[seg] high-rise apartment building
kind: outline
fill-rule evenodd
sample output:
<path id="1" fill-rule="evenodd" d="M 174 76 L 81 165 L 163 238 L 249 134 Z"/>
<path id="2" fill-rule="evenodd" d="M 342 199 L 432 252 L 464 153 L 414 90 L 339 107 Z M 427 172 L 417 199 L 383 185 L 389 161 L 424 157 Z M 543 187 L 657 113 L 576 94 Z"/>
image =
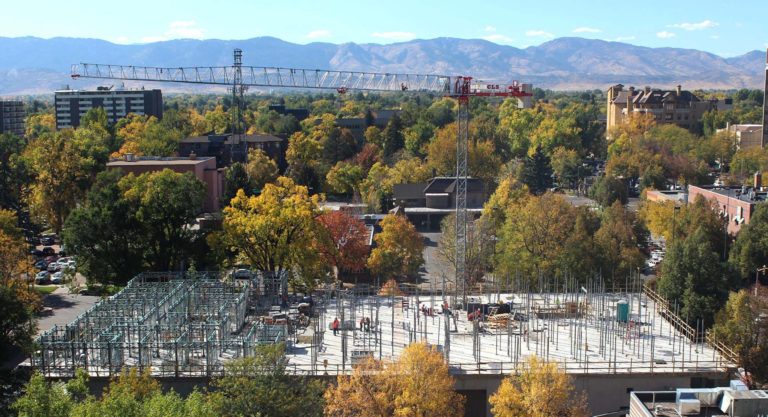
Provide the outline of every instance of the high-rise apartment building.
<path id="1" fill-rule="evenodd" d="M 73 127 L 79 127 L 80 119 L 89 109 L 100 107 L 104 109 L 109 123 L 115 123 L 130 113 L 141 115 L 150 115 L 162 119 L 163 105 L 161 90 L 157 89 L 149 90 L 115 90 L 105 87 L 99 87 L 96 91 L 73 90 L 61 90 L 55 92 L 55 108 L 57 129 Z"/>
<path id="2" fill-rule="evenodd" d="M 19 136 L 24 135 L 25 130 L 24 117 L 25 119 L 24 105 L 22 101 L 14 100 L 0 100 L 0 133 L 13 133 Z"/>

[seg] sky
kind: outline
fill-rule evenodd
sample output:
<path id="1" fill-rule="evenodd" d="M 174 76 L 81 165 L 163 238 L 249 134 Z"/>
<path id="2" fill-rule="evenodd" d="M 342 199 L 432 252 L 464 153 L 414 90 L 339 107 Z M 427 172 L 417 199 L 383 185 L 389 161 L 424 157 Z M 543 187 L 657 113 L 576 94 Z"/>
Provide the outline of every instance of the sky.
<path id="1" fill-rule="evenodd" d="M 659 0 L 629 1 L 577 0 L 502 1 L 354 0 L 286 0 L 206 0 L 132 0 L 128 1 L 92 0 L 29 0 L 4 2 L 0 10 L 0 37 L 81 37 L 96 38 L 124 44 L 141 43 L 183 38 L 236 40 L 264 36 L 272 36 L 291 42 L 304 44 L 313 42 L 386 44 L 416 39 L 447 37 L 481 39 L 521 48 L 540 44 L 554 38 L 574 36 L 624 42 L 649 47 L 672 47 L 697 49 L 729 57 L 768 47 L 768 25 L 764 23 L 768 12 L 768 0 Z"/>

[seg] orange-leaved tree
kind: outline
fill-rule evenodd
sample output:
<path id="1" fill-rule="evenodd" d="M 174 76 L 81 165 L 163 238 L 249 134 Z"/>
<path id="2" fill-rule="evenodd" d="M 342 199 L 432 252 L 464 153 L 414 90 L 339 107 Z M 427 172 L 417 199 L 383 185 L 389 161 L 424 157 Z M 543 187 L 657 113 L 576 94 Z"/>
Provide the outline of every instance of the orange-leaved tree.
<path id="1" fill-rule="evenodd" d="M 463 415 L 464 398 L 454 390 L 454 379 L 449 372 L 442 355 L 434 349 L 423 343 L 414 343 L 406 348 L 396 362 L 384 362 L 370 358 L 356 367 L 352 375 L 338 377 L 337 385 L 329 387 L 325 394 L 325 416 L 330 417 L 388 417 L 392 416 L 435 417 L 450 417 Z"/>
<path id="2" fill-rule="evenodd" d="M 324 212 L 317 218 L 322 236 L 318 241 L 318 249 L 322 257 L 333 269 L 335 276 L 338 280 L 340 270 L 357 271 L 362 270 L 365 266 L 370 250 L 368 239 L 369 234 L 363 222 L 341 211 Z"/>

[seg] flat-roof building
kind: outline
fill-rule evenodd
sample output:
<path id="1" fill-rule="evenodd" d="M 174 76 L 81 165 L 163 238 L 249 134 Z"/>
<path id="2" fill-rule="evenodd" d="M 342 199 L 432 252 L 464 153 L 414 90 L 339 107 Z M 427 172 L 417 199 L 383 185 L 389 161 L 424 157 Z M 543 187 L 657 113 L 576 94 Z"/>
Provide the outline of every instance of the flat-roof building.
<path id="1" fill-rule="evenodd" d="M 100 87 L 96 90 L 61 90 L 55 92 L 55 112 L 57 129 L 71 128 L 80 126 L 80 118 L 89 110 L 100 107 L 105 110 L 108 122 L 112 124 L 132 113 L 139 115 L 154 116 L 161 120 L 163 113 L 163 104 L 161 90 L 157 89 L 149 90 L 113 90 L 107 87 Z"/>
<path id="2" fill-rule="evenodd" d="M 25 119 L 24 105 L 22 101 L 14 100 L 0 100 L 0 133 L 12 133 L 19 136 L 24 136 L 25 131 L 24 117 Z"/>
<path id="3" fill-rule="evenodd" d="M 221 172 L 217 170 L 215 157 L 199 157 L 193 156 L 184 158 L 174 157 L 137 157 L 131 154 L 127 154 L 124 159 L 114 160 L 107 163 L 107 169 L 120 169 L 126 174 L 132 173 L 138 175 L 148 172 L 161 171 L 166 168 L 178 173 L 190 172 L 206 186 L 206 194 L 201 211 L 216 212 L 220 210 L 220 202 L 222 195 L 222 177 Z"/>
<path id="4" fill-rule="evenodd" d="M 755 174 L 755 187 L 740 187 L 690 186 L 688 188 L 689 201 L 694 201 L 699 195 L 717 205 L 720 212 L 728 221 L 728 233 L 734 235 L 739 232 L 743 224 L 748 224 L 758 204 L 765 203 L 768 195 L 761 185 L 760 174 Z"/>
<path id="5" fill-rule="evenodd" d="M 739 380 L 732 380 L 729 387 L 699 388 L 679 388 L 674 391 L 630 391 L 630 398 L 629 417 L 675 417 L 679 416 L 696 417 L 762 417 L 768 413 L 768 392 L 764 390 L 749 390 L 745 384 Z"/>
<path id="6" fill-rule="evenodd" d="M 764 147 L 763 136 L 763 126 L 760 124 L 732 124 L 723 129 L 718 129 L 717 132 L 727 132 L 735 137 L 736 143 L 738 149 L 762 148 Z"/>

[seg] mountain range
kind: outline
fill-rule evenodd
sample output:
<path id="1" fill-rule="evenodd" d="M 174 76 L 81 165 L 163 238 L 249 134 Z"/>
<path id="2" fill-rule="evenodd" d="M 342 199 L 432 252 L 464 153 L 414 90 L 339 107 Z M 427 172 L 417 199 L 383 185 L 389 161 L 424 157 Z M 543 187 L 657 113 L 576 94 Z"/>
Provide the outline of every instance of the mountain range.
<path id="1" fill-rule="evenodd" d="M 386 44 L 324 43 L 295 44 L 272 37 L 260 37 L 244 40 L 198 40 L 184 39 L 141 44 L 124 45 L 96 39 L 70 38 L 0 37 L 0 96 L 31 94 L 48 94 L 67 85 L 73 88 L 87 88 L 112 82 L 91 80 L 72 81 L 69 76 L 72 64 L 81 62 L 175 67 L 184 66 L 220 66 L 232 64 L 233 48 L 242 48 L 244 65 L 370 71 L 395 73 L 399 72 L 456 75 L 467 75 L 486 80 L 531 82 L 537 87 L 562 90 L 604 89 L 615 83 L 639 86 L 670 87 L 680 84 L 686 89 L 714 89 L 763 88 L 765 53 L 757 50 L 736 57 L 726 58 L 694 49 L 642 47 L 626 43 L 570 37 L 558 38 L 539 45 L 522 49 L 477 39 L 440 38 Z M 177 84 L 160 87 L 167 91 L 201 91 L 190 86 Z"/>

